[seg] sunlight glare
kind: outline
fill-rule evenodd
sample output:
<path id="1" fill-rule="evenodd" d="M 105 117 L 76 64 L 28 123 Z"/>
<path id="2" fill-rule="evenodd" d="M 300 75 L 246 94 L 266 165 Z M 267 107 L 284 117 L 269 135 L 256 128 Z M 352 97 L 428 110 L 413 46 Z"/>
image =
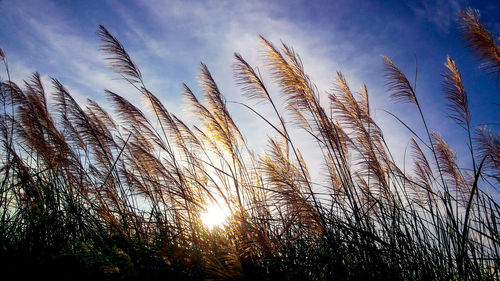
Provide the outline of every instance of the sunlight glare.
<path id="1" fill-rule="evenodd" d="M 210 229 L 214 228 L 216 226 L 220 226 L 226 222 L 229 215 L 229 210 L 225 208 L 222 208 L 217 204 L 212 203 L 206 207 L 204 212 L 200 215 L 202 222 Z"/>

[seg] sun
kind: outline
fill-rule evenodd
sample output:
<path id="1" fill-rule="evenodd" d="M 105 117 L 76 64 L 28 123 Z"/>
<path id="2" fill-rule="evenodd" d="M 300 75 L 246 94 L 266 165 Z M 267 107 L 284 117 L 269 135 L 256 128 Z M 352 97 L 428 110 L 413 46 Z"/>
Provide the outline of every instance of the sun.
<path id="1" fill-rule="evenodd" d="M 223 208 L 217 204 L 216 203 L 212 203 L 205 207 L 205 212 L 201 213 L 200 216 L 203 223 L 204 224 L 210 229 L 212 229 L 217 226 L 221 226 L 226 222 L 228 218 L 230 213 L 228 209 L 227 208 Z"/>

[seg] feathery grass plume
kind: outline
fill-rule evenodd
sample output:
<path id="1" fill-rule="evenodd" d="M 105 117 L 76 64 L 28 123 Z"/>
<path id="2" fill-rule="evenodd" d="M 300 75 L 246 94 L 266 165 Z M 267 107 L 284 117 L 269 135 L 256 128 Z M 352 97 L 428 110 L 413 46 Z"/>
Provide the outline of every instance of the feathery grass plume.
<path id="1" fill-rule="evenodd" d="M 390 97 L 394 100 L 398 102 L 407 102 L 417 104 L 416 96 L 413 88 L 407 78 L 405 74 L 396 66 L 393 63 L 390 59 L 385 56 L 383 56 L 385 71 L 385 76 L 387 80 L 387 85 L 392 93 Z"/>
<path id="2" fill-rule="evenodd" d="M 284 204 L 289 210 L 288 217 L 296 224 L 305 226 L 304 232 L 321 233 L 325 231 L 325 226 L 321 218 L 320 210 L 315 207 L 306 197 L 314 195 L 308 194 L 310 190 L 303 190 L 305 183 L 310 181 L 307 173 L 305 177 L 300 168 L 291 163 L 285 154 L 282 146 L 274 140 L 270 138 L 269 143 L 269 153 L 261 156 L 262 169 L 265 174 L 266 181 L 270 186 L 272 191 L 271 196 L 277 200 L 275 204 Z"/>
<path id="3" fill-rule="evenodd" d="M 143 94 L 148 102 L 148 106 L 152 109 L 152 113 L 158 117 L 159 121 L 159 122 L 166 123 L 166 125 L 168 125 L 172 126 L 172 119 L 169 113 L 165 107 L 157 97 L 152 93 L 148 90 L 146 88 L 142 87 L 141 89 Z"/>
<path id="4" fill-rule="evenodd" d="M 415 177 L 416 175 L 417 180 L 416 182 L 423 188 L 432 193 L 431 181 L 433 181 L 434 177 L 432 169 L 425 155 L 420 147 L 413 137 L 411 140 L 412 155 L 414 160 Z"/>
<path id="5" fill-rule="evenodd" d="M 449 187 L 453 188 L 456 192 L 457 196 L 463 200 L 468 197 L 470 191 L 462 174 L 458 167 L 457 160 L 449 145 L 436 133 L 433 132 L 431 135 L 434 142 L 435 149 L 437 156 L 438 161 L 442 168 L 442 172 L 447 176 L 447 182 Z"/>
<path id="6" fill-rule="evenodd" d="M 157 145 L 162 148 L 165 148 L 165 145 L 163 141 L 154 130 L 152 125 L 150 121 L 144 114 L 141 110 L 125 99 L 119 95 L 108 90 L 105 90 L 105 94 L 106 94 L 108 98 L 115 106 L 114 108 L 121 120 L 123 125 L 130 130 L 139 132 L 145 136 L 144 140 L 144 144 L 153 149 L 153 144 Z"/>
<path id="7" fill-rule="evenodd" d="M 124 194 L 120 179 L 117 174 L 117 170 L 113 160 L 112 147 L 89 117 L 73 98 L 61 83 L 57 80 L 53 78 L 52 82 L 56 91 L 54 94 L 55 106 L 61 117 L 64 131 L 68 133 L 65 137 L 75 142 L 82 150 L 83 156 L 88 162 L 82 165 L 81 160 L 77 159 L 73 160 L 76 164 L 75 173 L 80 170 L 84 170 L 84 175 L 90 177 L 92 184 L 89 186 L 91 194 L 96 197 L 100 205 L 109 212 L 121 214 L 128 208 L 126 204 L 120 200 L 120 194 Z M 75 157 L 83 157 L 79 155 Z"/>
<path id="8" fill-rule="evenodd" d="M 174 122 L 177 129 L 180 134 L 179 136 L 182 140 L 185 143 L 190 146 L 195 148 L 196 149 L 201 150 L 203 147 L 202 142 L 197 138 L 193 132 L 180 118 L 173 114 L 171 114 L 173 122 Z"/>
<path id="9" fill-rule="evenodd" d="M 434 175 L 431 167 L 425 155 L 420 147 L 413 137 L 411 140 L 412 155 L 414 160 L 413 175 L 416 179 L 410 179 L 416 183 L 416 186 L 410 185 L 413 191 L 417 196 L 421 197 L 425 197 L 427 201 L 427 205 L 435 204 L 436 200 L 436 194 L 433 188 Z M 424 196 L 420 195 L 424 192 Z"/>
<path id="10" fill-rule="evenodd" d="M 26 96 L 20 87 L 15 83 L 11 81 L 6 82 L 8 83 L 3 83 L 4 101 L 7 105 L 17 106 L 18 105 L 27 105 L 28 102 Z"/>
<path id="11" fill-rule="evenodd" d="M 207 108 L 212 114 L 219 125 L 214 127 L 224 130 L 223 136 L 229 137 L 226 142 L 231 146 L 237 146 L 244 141 L 241 133 L 228 112 L 226 107 L 226 103 L 223 96 L 220 92 L 208 68 L 205 64 L 201 63 L 200 84 L 203 89 L 206 98 Z"/>
<path id="12" fill-rule="evenodd" d="M 185 101 L 190 107 L 191 112 L 193 112 L 195 116 L 199 118 L 201 120 L 203 120 L 207 118 L 213 118 L 207 108 L 202 104 L 191 90 L 187 85 L 183 83 L 184 93 L 184 99 Z"/>
<path id="13" fill-rule="evenodd" d="M 329 178 L 329 184 L 333 191 L 332 194 L 337 195 L 344 193 L 345 191 L 340 179 L 337 173 L 336 166 L 333 159 L 332 160 L 328 154 L 326 156 L 326 160 L 324 164 L 326 168 L 327 174 Z"/>
<path id="14" fill-rule="evenodd" d="M 311 125 L 307 119 L 298 108 L 293 105 L 289 103 L 286 103 L 285 108 L 291 113 L 292 119 L 291 121 L 293 125 L 297 126 L 305 131 L 310 135 L 314 136 L 314 133 Z"/>
<path id="15" fill-rule="evenodd" d="M 485 166 L 488 171 L 486 175 L 495 179 L 500 184 L 500 137 L 499 133 L 495 134 L 488 128 L 485 126 L 483 127 L 478 127 L 476 133 L 475 142 L 477 145 L 477 149 L 479 153 L 479 157 L 482 159 L 485 158 Z"/>
<path id="16" fill-rule="evenodd" d="M 336 131 L 336 141 L 338 142 L 340 150 L 342 157 L 347 160 L 351 159 L 349 148 L 353 146 L 353 140 L 350 135 L 346 133 L 346 132 L 341 126 L 338 121 L 333 122 L 334 128 L 335 133 Z M 334 165 L 338 166 L 338 162 Z M 347 161 L 346 164 L 347 166 Z"/>
<path id="17" fill-rule="evenodd" d="M 244 95 L 250 99 L 254 99 L 258 101 L 266 101 L 272 103 L 270 96 L 265 86 L 259 73 L 246 62 L 240 54 L 236 53 L 234 54 L 236 61 L 233 66 L 234 72 L 234 76 L 237 83 L 241 87 L 243 95 Z"/>
<path id="18" fill-rule="evenodd" d="M 308 110 L 312 111 L 310 103 L 313 98 L 311 90 L 312 89 L 308 79 L 303 72 L 301 68 L 301 63 L 299 59 L 295 59 L 291 61 L 287 60 L 280 51 L 278 51 L 274 45 L 261 36 L 260 37 L 262 42 L 266 48 L 266 56 L 268 63 L 272 70 L 273 77 L 278 81 L 284 95 L 286 95 L 288 103 L 301 110 Z M 291 53 L 288 54 L 288 60 L 292 57 Z M 290 48 L 289 51 L 293 51 Z M 297 63 L 294 66 L 293 63 Z"/>
<path id="19" fill-rule="evenodd" d="M 100 49 L 109 55 L 111 55 L 106 59 L 110 61 L 110 66 L 141 93 L 146 97 L 153 109 L 156 118 L 161 128 L 161 130 L 164 140 L 157 132 L 155 136 L 149 135 L 157 145 L 167 152 L 171 159 L 170 160 L 175 168 L 180 181 L 182 182 L 182 176 L 178 169 L 179 169 L 175 154 L 170 146 L 169 140 L 162 121 L 168 113 L 161 103 L 146 87 L 139 69 L 132 60 L 119 41 L 114 37 L 100 24 L 98 34 L 103 43 Z M 153 133 L 154 129 L 147 128 L 145 134 Z M 140 86 L 135 85 L 139 82 Z M 146 128 L 143 125 L 142 128 Z"/>
<path id="20" fill-rule="evenodd" d="M 283 137 L 283 141 L 288 144 L 289 140 L 289 136 L 286 127 L 285 122 L 278 110 L 266 87 L 265 86 L 259 72 L 248 64 L 239 53 L 235 53 L 236 62 L 233 64 L 234 74 L 237 84 L 242 87 L 243 95 L 252 100 L 257 100 L 257 102 L 266 102 L 272 105 L 274 111 L 277 117 L 280 121 L 280 133 Z M 292 145 L 292 149 L 294 149 L 293 144 Z"/>
<path id="21" fill-rule="evenodd" d="M 341 149 L 341 144 L 338 143 L 338 135 L 332 122 L 328 117 L 323 108 L 321 107 L 316 87 L 310 80 L 309 76 L 305 74 L 302 63 L 299 56 L 295 54 L 294 50 L 285 44 L 282 44 L 282 50 L 283 54 L 279 51 L 268 41 L 264 37 L 260 36 L 262 42 L 266 49 L 265 53 L 268 65 L 271 69 L 273 78 L 276 80 L 281 88 L 282 94 L 286 97 L 289 109 L 297 109 L 301 114 L 295 118 L 306 117 L 313 129 L 312 135 L 319 144 L 323 145 L 325 149 L 324 153 L 328 153 L 337 163 L 346 161 L 342 155 L 338 155 Z M 309 182 L 306 182 L 311 197 L 316 209 L 321 209 L 320 203 L 315 195 Z M 345 177 L 347 172 L 339 173 L 345 184 L 351 180 Z M 346 169 L 346 165 L 342 164 L 338 165 L 339 169 Z M 306 128 L 309 125 L 304 124 Z"/>
<path id="22" fill-rule="evenodd" d="M 38 99 L 41 101 L 45 108 L 45 111 L 47 111 L 47 104 L 45 90 L 41 80 L 40 74 L 36 71 L 32 76 L 29 81 L 25 83 L 28 89 L 38 96 Z"/>
<path id="23" fill-rule="evenodd" d="M 108 31 L 103 25 L 99 25 L 99 29 L 97 33 L 103 43 L 99 49 L 104 52 L 110 56 L 105 59 L 110 62 L 110 65 L 117 73 L 122 75 L 127 81 L 134 83 L 138 83 L 142 81 L 142 76 L 140 71 L 123 47 L 121 43 L 112 35 Z"/>
<path id="24" fill-rule="evenodd" d="M 43 86 L 39 78 L 38 73 L 34 73 L 30 82 L 25 82 L 27 92 L 25 96 L 25 102 L 17 107 L 17 115 L 20 122 L 20 132 L 31 148 L 35 150 L 44 160 L 49 167 L 56 170 L 61 166 L 66 166 L 69 154 L 69 148 L 63 136 L 58 130 L 53 120 L 48 111 Z"/>
<path id="25" fill-rule="evenodd" d="M 142 91 L 148 102 L 148 106 L 152 109 L 153 114 L 157 117 L 162 127 L 166 129 L 170 136 L 174 139 L 178 149 L 180 149 L 185 154 L 189 154 L 184 138 L 172 116 L 158 98 L 143 86 Z M 177 165 L 175 157 L 175 149 L 171 148 L 169 142 L 167 144 L 167 152 L 171 155 L 175 165 Z M 165 138 L 168 138 L 166 135 Z M 166 141 L 168 142 L 168 139 Z"/>
<path id="26" fill-rule="evenodd" d="M 259 73 L 246 62 L 239 54 L 235 54 L 236 62 L 234 65 L 235 77 L 238 84 L 242 86 L 243 94 L 247 96 L 250 99 L 258 99 L 256 100 L 267 102 L 272 105 L 274 112 L 281 123 L 279 129 L 273 125 L 258 113 L 250 108 L 254 112 L 262 118 L 276 130 L 281 136 L 285 145 L 286 155 L 289 155 L 289 149 L 290 147 L 300 167 L 302 165 L 298 151 L 295 147 L 294 143 L 291 140 L 283 117 L 278 110 L 276 105 L 265 86 Z M 310 130 L 310 125 L 301 113 L 288 103 L 287 106 L 292 112 L 294 117 L 302 127 L 312 135 L 312 129 Z M 305 174 L 307 172 L 302 169 Z"/>
<path id="27" fill-rule="evenodd" d="M 358 137 L 365 138 L 371 142 L 379 142 L 383 139 L 381 131 L 370 116 L 368 97 L 368 91 L 365 85 L 361 90 L 360 97 L 360 101 L 356 100 L 345 79 L 341 72 L 337 72 L 337 77 L 334 86 L 333 93 L 329 95 L 329 97 L 334 116 L 341 124 L 345 130 L 349 130 L 352 137 Z M 378 149 L 382 149 L 382 146 L 374 146 Z"/>
<path id="28" fill-rule="evenodd" d="M 199 118 L 199 120 L 203 122 L 203 126 L 205 130 L 194 126 L 194 135 L 204 146 L 208 146 L 209 148 L 223 159 L 224 158 L 219 146 L 217 144 L 218 141 L 222 141 L 225 145 L 223 146 L 227 149 L 230 149 L 232 143 L 228 141 L 228 137 L 223 137 L 226 135 L 225 131 L 221 126 L 214 116 L 197 98 L 191 90 L 186 84 L 183 84 L 184 88 L 184 98 L 193 113 L 195 117 Z M 215 132 L 219 132 L 216 134 L 221 134 L 221 136 L 215 138 L 209 137 Z"/>
<path id="29" fill-rule="evenodd" d="M 80 122 L 80 126 L 88 126 L 89 125 L 85 117 L 83 111 L 76 102 L 72 98 L 63 86 L 55 79 L 52 81 L 57 92 L 53 94 L 54 98 L 54 104 L 57 112 L 59 116 L 61 125 L 64 129 L 64 137 L 69 141 L 81 148 L 87 151 L 88 147 L 86 142 L 84 138 L 78 128 L 78 125 L 74 119 Z M 75 119 L 71 116 L 76 114 Z"/>
<path id="30" fill-rule="evenodd" d="M 359 106 L 366 116 L 371 116 L 370 113 L 370 105 L 369 101 L 368 90 L 366 84 L 363 84 L 360 94 L 361 98 L 361 101 L 359 102 Z"/>
<path id="31" fill-rule="evenodd" d="M 468 106 L 468 99 L 467 94 L 464 87 L 461 76 L 455 63 L 448 55 L 445 65 L 448 71 L 443 74 L 444 78 L 444 90 L 447 95 L 446 97 L 450 103 L 447 106 L 450 110 L 452 112 L 449 116 L 458 124 L 464 129 L 468 130 L 471 116 Z"/>
<path id="32" fill-rule="evenodd" d="M 240 147 L 245 145 L 244 138 L 227 110 L 225 100 L 206 65 L 201 62 L 201 70 L 199 82 L 204 92 L 206 107 L 200 105 L 195 96 L 186 92 L 188 99 L 194 102 L 195 110 L 200 110 L 206 115 L 203 121 L 203 126 L 207 134 L 215 141 L 207 141 L 213 150 L 219 155 L 222 165 L 227 165 L 230 174 L 229 181 L 223 180 L 224 184 L 228 190 L 234 189 L 236 192 L 236 197 L 239 208 L 243 207 L 245 191 L 242 189 L 245 184 L 241 182 L 246 173 L 247 174 L 244 161 L 241 157 Z M 224 156 L 223 150 L 228 155 Z M 222 151 L 218 146 L 222 146 Z"/>
<path id="33" fill-rule="evenodd" d="M 93 113 L 106 127 L 111 130 L 118 130 L 118 126 L 117 124 L 110 114 L 105 110 L 95 101 L 91 99 L 87 99 L 87 109 Z"/>
<path id="34" fill-rule="evenodd" d="M 88 117 L 84 110 L 77 103 L 62 84 L 56 79 L 52 79 L 53 84 L 56 91 L 54 95 L 59 112 L 64 115 L 64 119 L 69 121 L 76 130 L 75 133 L 77 133 L 87 146 L 91 147 L 96 156 L 104 161 L 103 166 L 108 166 L 111 162 L 112 156 L 110 148 L 106 143 L 101 134 L 97 130 L 95 126 Z"/>
<path id="35" fill-rule="evenodd" d="M 112 131 L 113 127 L 108 127 L 108 126 L 103 119 L 99 118 L 95 111 L 94 111 L 88 106 L 87 106 L 84 111 L 91 124 L 93 124 L 97 132 L 97 133 L 102 139 L 105 143 L 111 147 L 116 147 L 116 144 L 113 138 L 113 136 Z"/>
<path id="36" fill-rule="evenodd" d="M 364 90 L 365 97 L 363 102 L 363 95 L 360 102 L 357 101 L 349 87 L 345 78 L 340 72 L 337 72 L 337 76 L 334 88 L 334 93 L 329 95 L 331 102 L 331 106 L 334 115 L 340 123 L 350 135 L 351 142 L 348 143 L 352 150 L 358 152 L 354 156 L 355 163 L 359 169 L 358 174 L 373 178 L 378 185 L 381 190 L 387 190 L 387 184 L 382 160 L 387 158 L 381 144 L 382 135 L 380 131 L 373 121 L 370 116 L 366 114 L 368 110 L 367 97 L 367 91 L 365 87 Z M 365 101 L 365 105 L 361 104 Z"/>
<path id="37" fill-rule="evenodd" d="M 464 11 L 460 9 L 459 14 L 459 26 L 462 32 L 463 39 L 468 43 L 467 47 L 473 50 L 482 63 L 480 67 L 496 75 L 499 80 L 500 66 L 500 47 L 496 41 L 492 33 L 485 28 L 480 20 L 480 16 L 479 11 L 468 8 Z"/>
<path id="38" fill-rule="evenodd" d="M 356 135 L 358 135 L 360 130 L 364 130 L 364 126 L 362 124 L 362 112 L 350 89 L 344 76 L 339 72 L 337 72 L 337 77 L 334 86 L 334 94 L 330 94 L 329 96 L 331 103 L 331 108 L 333 109 L 335 117 L 340 121 L 342 125 L 349 130 L 357 131 Z"/>

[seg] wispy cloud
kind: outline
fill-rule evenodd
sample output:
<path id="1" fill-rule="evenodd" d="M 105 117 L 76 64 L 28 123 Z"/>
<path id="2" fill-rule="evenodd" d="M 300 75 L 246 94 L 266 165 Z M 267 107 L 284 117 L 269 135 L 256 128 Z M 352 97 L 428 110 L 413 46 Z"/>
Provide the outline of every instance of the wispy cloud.
<path id="1" fill-rule="evenodd" d="M 421 0 L 419 1 L 412 1 L 408 2 L 408 6 L 415 12 L 416 16 L 424 18 L 430 23 L 434 25 L 440 33 L 448 33 L 453 23 L 460 8 L 463 8 L 465 3 L 461 0 Z"/>

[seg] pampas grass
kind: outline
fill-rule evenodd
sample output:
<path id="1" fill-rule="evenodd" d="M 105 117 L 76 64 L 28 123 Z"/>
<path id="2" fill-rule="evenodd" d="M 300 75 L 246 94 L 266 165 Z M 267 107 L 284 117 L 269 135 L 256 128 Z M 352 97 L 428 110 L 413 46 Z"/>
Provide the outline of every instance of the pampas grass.
<path id="1" fill-rule="evenodd" d="M 439 134 L 428 129 L 415 87 L 389 58 L 383 56 L 388 89 L 394 100 L 414 104 L 425 126 L 427 136 L 416 135 L 409 124 L 404 124 L 415 136 L 411 141 L 413 171 L 406 171 L 395 163 L 382 131 L 372 119 L 367 86 L 355 92 L 341 72 L 336 74 L 327 109 L 320 103 L 318 90 L 304 69 L 298 54 L 288 45 L 277 46 L 260 36 L 271 78 L 269 82 L 239 54 L 235 54 L 234 73 L 236 82 L 245 97 L 272 106 L 274 116 L 266 117 L 250 106 L 242 104 L 275 129 L 264 152 L 258 156 L 248 148 L 244 136 L 226 106 L 226 101 L 208 67 L 201 63 L 199 79 L 202 93 L 197 95 L 184 83 L 186 103 L 200 121 L 192 126 L 171 113 L 145 85 L 139 67 L 118 40 L 104 26 L 99 26 L 98 35 L 110 66 L 148 102 L 147 108 L 139 108 L 117 93 L 104 91 L 114 112 L 107 112 L 93 99 L 84 106 L 77 103 L 62 83 L 55 79 L 45 86 L 37 72 L 20 86 L 8 79 L 1 83 L 0 244 L 0 263 L 5 270 L 23 277 L 28 269 L 46 277 L 65 279 L 93 278 L 112 280 L 222 279 L 301 280 L 499 280 L 499 206 L 485 186 L 498 188 L 500 169 L 499 136 L 487 128 L 472 129 L 466 89 L 455 62 L 448 57 L 443 72 L 443 86 L 450 117 L 467 132 L 472 166 L 471 172 L 461 168 L 451 147 Z M 464 38 L 488 71 L 498 75 L 498 44 L 480 22 L 477 11 L 467 10 L 459 15 Z M 293 126 L 304 130 L 315 140 L 328 179 L 325 187 L 312 180 L 298 142 L 288 133 Z M 211 202 L 230 211 L 227 224 L 210 229 L 202 223 L 200 215 Z M 272 81 L 278 85 L 285 102 L 281 105 L 266 85 Z M 9 76 L 6 55 L 0 49 L 0 55 Z"/>

